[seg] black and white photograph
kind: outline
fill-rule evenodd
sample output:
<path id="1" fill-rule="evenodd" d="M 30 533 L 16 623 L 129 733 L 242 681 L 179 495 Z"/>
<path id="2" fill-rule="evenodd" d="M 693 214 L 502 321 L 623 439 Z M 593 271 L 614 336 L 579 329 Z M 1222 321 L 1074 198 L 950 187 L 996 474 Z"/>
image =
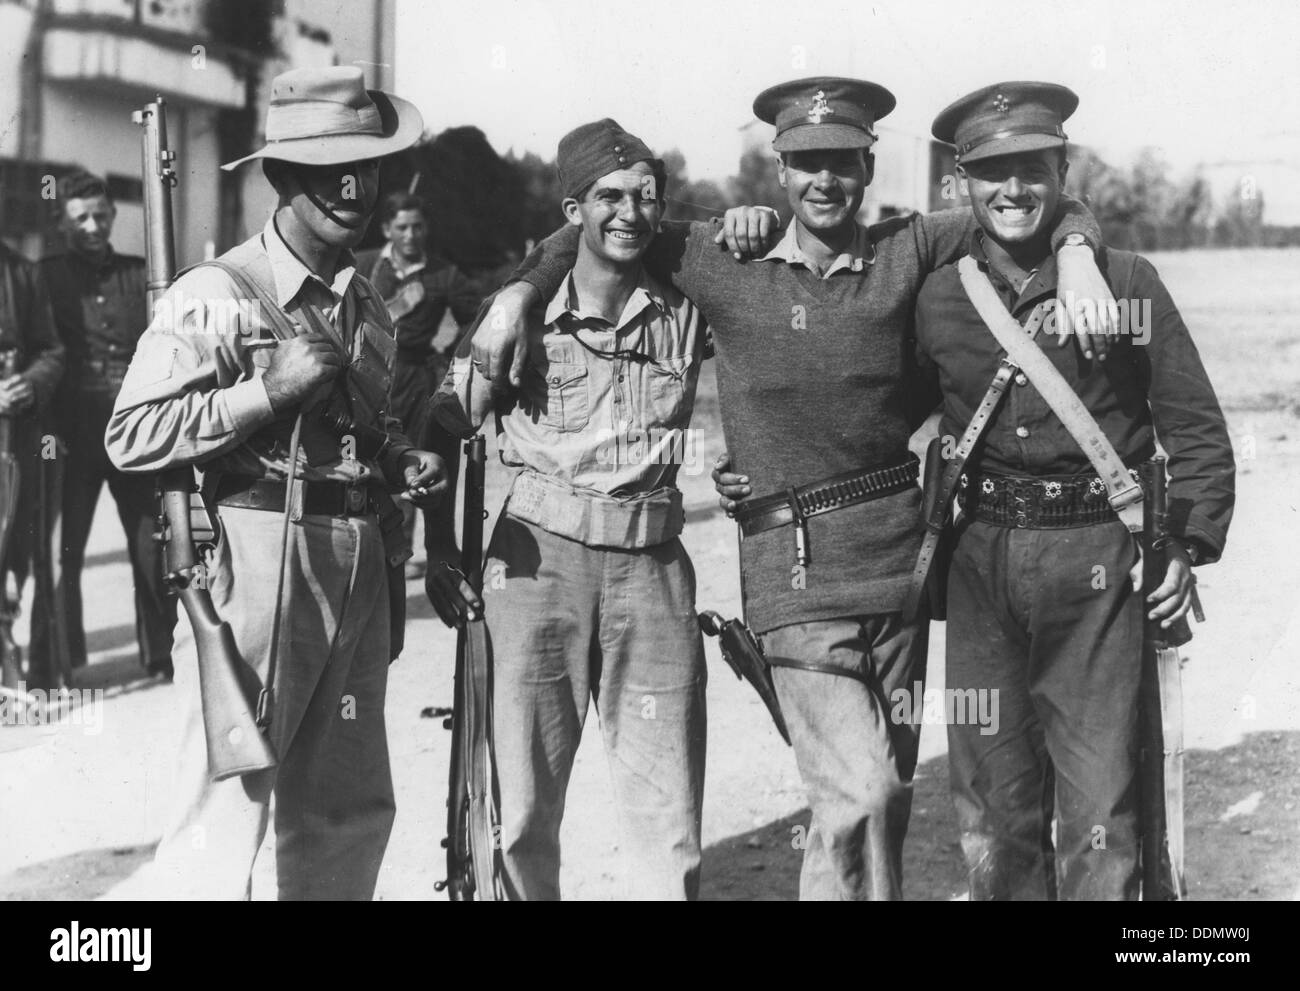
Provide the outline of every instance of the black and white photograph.
<path id="1" fill-rule="evenodd" d="M 1285 1 L 766 0 L 636 5 L 577 0 L 2 0 L 0 31 L 0 901 L 80 903 L 266 901 L 1293 901 L 1300 897 L 1300 61 L 1300 9 Z M 1225 907 L 1213 928 L 1148 930 L 1149 913 L 1098 931 L 1105 959 L 1234 966 L 1252 962 L 1247 925 Z M 149 963 L 138 933 L 118 941 L 71 916 L 32 952 L 43 961 Z"/>

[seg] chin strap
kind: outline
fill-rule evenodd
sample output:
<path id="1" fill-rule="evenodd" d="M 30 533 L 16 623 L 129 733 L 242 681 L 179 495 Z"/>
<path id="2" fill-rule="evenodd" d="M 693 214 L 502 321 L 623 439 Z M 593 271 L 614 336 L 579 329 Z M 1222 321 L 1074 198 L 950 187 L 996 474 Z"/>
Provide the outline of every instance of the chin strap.
<path id="1" fill-rule="evenodd" d="M 345 221 L 331 210 L 313 191 L 302 169 L 295 168 L 293 171 L 300 187 L 313 206 L 339 226 L 349 230 L 356 230 L 361 228 L 365 222 L 355 223 Z"/>

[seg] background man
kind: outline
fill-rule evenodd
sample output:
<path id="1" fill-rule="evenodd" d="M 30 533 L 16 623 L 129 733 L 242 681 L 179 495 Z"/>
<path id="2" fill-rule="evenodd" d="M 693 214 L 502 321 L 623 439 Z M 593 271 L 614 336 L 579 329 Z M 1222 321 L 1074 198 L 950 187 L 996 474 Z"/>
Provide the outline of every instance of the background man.
<path id="1" fill-rule="evenodd" d="M 391 412 L 401 423 L 405 435 L 422 443 L 425 410 L 429 399 L 447 371 L 460 335 L 438 345 L 436 337 L 448 311 L 461 330 L 472 320 L 481 301 L 479 293 L 455 265 L 430 256 L 427 249 L 429 217 L 427 205 L 417 195 L 401 192 L 387 196 L 382 207 L 382 230 L 387 242 L 380 250 L 358 254 L 358 266 L 384 300 L 395 326 L 397 347 Z M 444 500 L 424 510 L 426 542 L 442 549 L 455 546 L 454 501 Z M 404 503 L 403 512 L 408 548 L 412 542 L 416 514 L 413 504 Z M 459 466 L 459 453 L 454 445 L 446 450 L 438 450 L 453 477 Z M 424 562 L 413 558 L 406 564 L 406 578 L 424 577 Z"/>
<path id="2" fill-rule="evenodd" d="M 771 87 L 755 98 L 754 113 L 775 126 L 778 175 L 796 219 L 780 243 L 761 259 L 744 263 L 716 247 L 715 226 L 666 226 L 649 255 L 702 310 L 717 344 L 719 401 L 724 433 L 738 471 L 754 476 L 762 502 L 742 520 L 741 568 L 748 623 L 763 638 L 814 817 L 800 885 L 802 898 L 887 899 L 901 896 L 901 847 L 909 814 L 919 726 L 891 723 L 885 698 L 923 676 L 928 626 L 904 621 L 898 612 L 919 541 L 916 460 L 907 453 L 907 439 L 933 404 L 918 401 L 906 325 L 924 274 L 958 257 L 974 222 L 967 211 L 899 218 L 866 230 L 854 220 L 873 174 L 874 123 L 893 109 L 896 100 L 883 86 L 860 80 L 816 76 Z M 577 249 L 572 231 L 549 237 L 520 272 L 544 296 L 555 292 Z M 506 369 L 500 353 L 512 347 L 510 328 L 533 290 L 513 285 L 496 297 L 501 318 L 484 322 L 482 345 L 498 376 Z M 1075 251 L 1076 292 L 1088 296 L 1095 274 L 1090 248 Z M 1066 216 L 1056 233 L 1097 233 L 1095 225 Z M 514 380 L 527 354 L 514 347 Z"/>
<path id="3" fill-rule="evenodd" d="M 989 736 L 977 725 L 950 723 L 948 730 L 951 778 L 973 898 L 1121 899 L 1137 897 L 1137 707 L 1144 608 L 1166 624 L 1188 611 L 1192 565 L 1214 562 L 1222 552 L 1234 502 L 1234 460 L 1222 413 L 1191 336 L 1151 263 L 1129 252 L 1105 250 L 1099 258 L 1102 273 L 1129 316 L 1103 364 L 1084 360 L 1038 336 L 1040 347 L 1073 388 L 1128 468 L 1152 458 L 1158 441 L 1169 457 L 1170 560 L 1165 581 L 1142 602 L 1134 541 L 1107 501 L 1106 490 L 1086 456 L 1023 371 L 1016 376 L 965 470 L 966 484 L 959 492 L 963 513 L 947 588 L 947 688 L 997 693 L 1001 729 Z M 934 121 L 933 136 L 954 145 L 978 225 L 967 248 L 1019 324 L 1056 295 L 1059 269 L 1049 247 L 1050 219 L 1062 194 L 1068 166 L 1063 124 L 1079 103 L 1074 93 L 1059 85 L 1010 81 L 981 89 L 949 105 Z M 917 308 L 918 356 L 944 390 L 941 434 L 960 437 L 1005 355 L 965 293 L 954 265 L 928 278 Z"/>
<path id="4" fill-rule="evenodd" d="M 181 277 L 163 300 L 136 353 L 105 436 L 109 454 L 119 468 L 139 474 L 198 464 L 205 494 L 216 507 L 223 534 L 205 569 L 217 613 L 230 624 L 248 677 L 265 685 L 278 602 L 283 600 L 282 631 L 269 740 L 280 762 L 275 768 L 216 783 L 209 782 L 194 640 L 188 622 L 179 629 L 177 685 L 186 714 L 172 818 L 143 884 L 153 897 L 246 898 L 253 861 L 266 831 L 271 793 L 276 795 L 277 872 L 281 899 L 370 899 L 395 814 L 383 710 L 390 652 L 389 563 L 401 560 L 400 527 L 387 546 L 376 515 L 398 486 L 419 500 L 430 496 L 442 466 L 437 456 L 414 449 L 386 413 L 394 347 L 388 314 L 376 292 L 355 271 L 350 249 L 361 238 L 378 196 L 378 157 L 409 147 L 422 134 L 422 118 L 410 103 L 364 87 L 361 69 L 338 67 L 289 71 L 273 79 L 264 148 L 224 169 L 259 159 L 280 200 L 263 230 L 219 259 L 252 281 L 258 312 L 251 318 L 225 304 L 248 297 L 229 272 L 208 264 Z M 279 585 L 286 479 L 292 479 L 295 506 L 283 595 Z M 290 438 L 298 415 L 302 422 L 300 461 L 290 463 Z M 343 429 L 325 417 L 341 410 L 352 421 Z M 384 445 L 371 450 L 365 436 L 378 433 Z"/>
<path id="5" fill-rule="evenodd" d="M 103 179 L 83 172 L 64 177 L 57 185 L 59 228 L 65 239 L 65 249 L 42 259 L 39 267 L 50 288 L 57 330 L 67 350 L 67 367 L 55 406 L 56 427 L 68 450 L 62 461 L 62 541 L 58 590 L 70 663 L 75 669 L 87 661 L 81 590 L 85 552 L 100 492 L 106 480 L 125 533 L 133 577 L 137 643 L 142 666 L 151 674 L 172 675 L 172 631 L 176 618 L 176 600 L 165 593 L 160 545 L 153 539 L 157 506 L 152 477 L 126 474 L 114 468 L 104 450 L 104 431 L 140 335 L 148 324 L 144 259 L 115 252 L 110 242 L 116 210 Z M 38 599 L 32 616 L 32 662 L 42 664 L 52 651 L 50 604 Z"/>
<path id="6" fill-rule="evenodd" d="M 565 216 L 580 239 L 575 262 L 545 306 L 529 312 L 526 345 L 535 357 L 516 399 L 497 414 L 504 462 L 524 469 L 514 481 L 488 551 L 485 575 L 503 575 L 505 587 L 486 590 L 494 655 L 493 731 L 500 782 L 501 848 L 507 889 L 515 899 L 559 898 L 559 834 L 568 782 L 590 700 L 596 699 L 629 861 L 632 893 L 640 898 L 693 899 L 698 891 L 705 746 L 705 663 L 694 607 L 695 573 L 679 539 L 685 516 L 675 480 L 682 461 L 707 330 L 694 304 L 646 274 L 640 263 L 658 228 L 664 204 L 664 166 L 641 141 L 607 118 L 578 128 L 561 139 L 557 157 Z M 493 407 L 491 392 L 466 355 L 458 358 L 434 405 L 440 420 L 452 427 L 468 413 L 475 429 Z M 441 615 L 455 606 L 457 582 L 447 568 L 431 567 L 426 586 Z M 429 560 L 457 560 L 450 551 Z"/>
<path id="7" fill-rule="evenodd" d="M 3 650 L 13 650 L 11 627 L 18 606 L 8 596 L 8 574 L 15 575 L 18 596 L 37 555 L 43 556 L 48 567 L 48 536 L 39 522 L 38 502 L 47 465 L 41 454 L 52 399 L 64 367 L 64 349 L 56 334 L 47 291 L 37 267 L 0 242 L 0 354 L 13 351 L 17 373 L 0 378 L 0 414 L 11 426 L 10 446 L 18 466 L 19 490 L 1 492 L 0 498 L 16 500 L 15 506 L 0 506 L 0 511 L 13 513 L 4 555 L 0 565 L 0 622 L 5 625 Z M 25 679 L 27 688 L 51 689 L 57 684 L 48 653 L 33 646 Z M 48 612 L 38 584 L 35 608 Z M 6 658 L 11 670 L 16 670 L 15 657 Z M 38 634 L 33 622 L 33 640 Z"/>

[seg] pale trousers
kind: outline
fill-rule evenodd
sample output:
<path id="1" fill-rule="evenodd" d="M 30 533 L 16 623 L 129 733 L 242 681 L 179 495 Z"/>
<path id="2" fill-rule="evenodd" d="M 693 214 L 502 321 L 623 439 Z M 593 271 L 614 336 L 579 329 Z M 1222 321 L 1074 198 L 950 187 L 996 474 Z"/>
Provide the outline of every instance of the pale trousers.
<path id="1" fill-rule="evenodd" d="M 252 866 L 266 833 L 270 798 L 275 795 L 276 863 L 280 899 L 371 899 L 392 825 L 394 804 L 384 721 L 384 704 L 390 644 L 386 565 L 378 523 L 373 516 L 346 518 L 308 516 L 291 527 L 297 550 L 286 581 L 290 590 L 282 620 L 287 626 L 287 649 L 279 658 L 271 739 L 279 760 L 278 768 L 217 783 L 210 782 L 194 640 L 187 617 L 179 620 L 176 631 L 175 682 L 185 725 L 178 748 L 172 811 L 154 861 L 115 896 L 216 900 L 249 898 Z M 282 522 L 280 513 L 222 507 L 223 537 L 208 563 L 209 585 L 218 614 L 231 625 L 241 657 L 265 679 L 271 637 Z"/>
<path id="2" fill-rule="evenodd" d="M 494 737 L 500 787 L 502 861 L 507 891 L 513 900 L 559 899 L 560 831 L 569 779 L 591 699 L 597 706 L 621 832 L 630 898 L 689 901 L 698 892 L 706 727 L 704 654 L 694 609 L 695 575 L 689 558 L 677 539 L 642 550 L 593 548 L 503 514 L 493 536 L 485 572 L 484 604 L 494 653 Z"/>

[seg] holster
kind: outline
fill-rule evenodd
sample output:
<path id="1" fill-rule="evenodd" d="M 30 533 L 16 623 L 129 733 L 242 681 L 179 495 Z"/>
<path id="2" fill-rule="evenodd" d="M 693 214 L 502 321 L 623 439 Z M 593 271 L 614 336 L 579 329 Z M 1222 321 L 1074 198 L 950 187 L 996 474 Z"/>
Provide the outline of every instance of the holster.
<path id="1" fill-rule="evenodd" d="M 950 510 L 946 512 L 931 567 L 926 580 L 924 595 L 928 614 L 933 620 L 942 621 L 946 619 L 946 589 L 956 538 L 956 534 Z M 921 510 L 923 523 L 932 519 L 937 510 L 937 503 L 944 497 L 941 491 L 946 462 L 942 454 L 943 438 L 937 437 L 932 439 L 927 449 L 923 479 L 923 493 Z"/>

